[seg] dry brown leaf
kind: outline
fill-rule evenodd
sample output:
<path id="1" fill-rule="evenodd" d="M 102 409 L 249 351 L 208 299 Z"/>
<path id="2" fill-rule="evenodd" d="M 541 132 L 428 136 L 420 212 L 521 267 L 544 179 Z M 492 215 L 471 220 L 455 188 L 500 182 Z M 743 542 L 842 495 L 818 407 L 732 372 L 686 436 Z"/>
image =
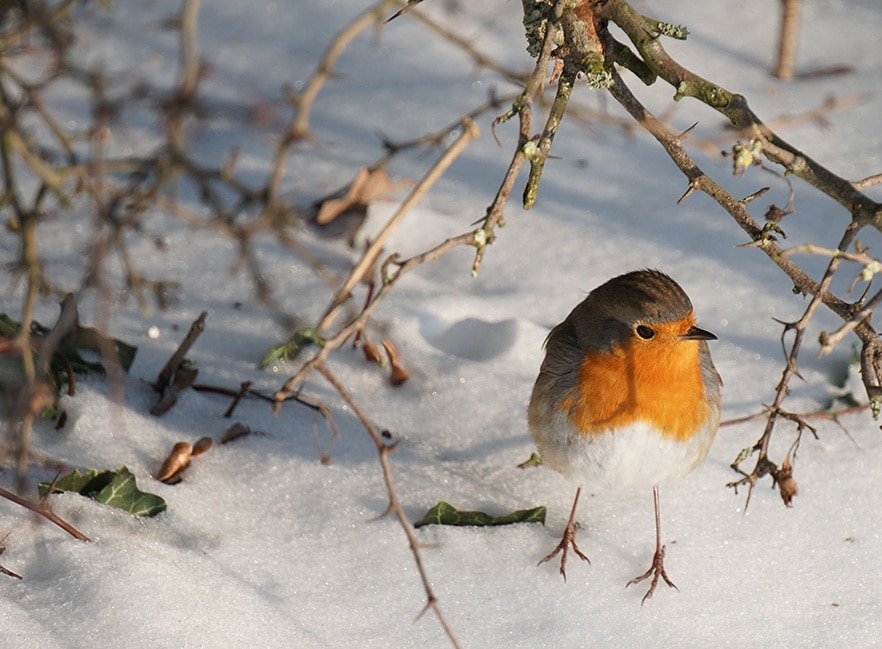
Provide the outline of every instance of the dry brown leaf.
<path id="1" fill-rule="evenodd" d="M 156 479 L 162 482 L 167 482 L 175 477 L 189 465 L 193 452 L 193 448 L 188 442 L 178 442 L 174 446 L 171 452 L 163 463 L 156 477 Z"/>
<path id="2" fill-rule="evenodd" d="M 352 210 L 366 213 L 367 206 L 372 202 L 396 190 L 410 186 L 413 182 L 409 180 L 394 182 L 383 168 L 371 169 L 367 167 L 361 167 L 341 198 L 337 196 L 322 201 L 315 216 L 315 223 L 319 225 L 326 225 L 345 212 Z"/>
<path id="3" fill-rule="evenodd" d="M 51 385 L 44 381 L 38 380 L 32 386 L 26 398 L 29 410 L 32 415 L 37 417 L 47 408 L 53 406 L 56 402 L 56 394 L 54 389 Z"/>
<path id="4" fill-rule="evenodd" d="M 198 375 L 198 369 L 194 367 L 186 367 L 180 366 L 175 373 L 171 384 L 166 386 L 163 390 L 159 400 L 150 411 L 154 416 L 160 416 L 166 413 L 170 408 L 174 406 L 181 392 L 191 387 Z"/>
<path id="5" fill-rule="evenodd" d="M 792 500 L 794 496 L 798 495 L 798 485 L 793 476 L 792 465 L 789 458 L 785 458 L 778 470 L 773 472 L 773 478 L 778 487 L 780 496 L 787 507 L 792 507 Z"/>
<path id="6" fill-rule="evenodd" d="M 397 348 L 391 340 L 383 339 L 382 343 L 389 359 L 391 368 L 390 381 L 393 386 L 399 386 L 409 379 L 409 373 L 400 365 L 399 354 Z"/>
<path id="7" fill-rule="evenodd" d="M 204 453 L 208 451 L 211 447 L 213 443 L 213 438 L 205 436 L 201 438 L 193 445 L 192 452 L 192 456 L 195 457 Z"/>
<path id="8" fill-rule="evenodd" d="M 374 363 L 381 364 L 382 357 L 380 355 L 379 349 L 375 342 L 366 335 L 363 336 L 364 340 L 362 347 L 363 353 L 366 361 Z"/>
<path id="9" fill-rule="evenodd" d="M 248 426 L 240 422 L 236 422 L 226 430 L 222 437 L 218 440 L 220 444 L 225 444 L 239 437 L 249 434 L 251 430 Z"/>

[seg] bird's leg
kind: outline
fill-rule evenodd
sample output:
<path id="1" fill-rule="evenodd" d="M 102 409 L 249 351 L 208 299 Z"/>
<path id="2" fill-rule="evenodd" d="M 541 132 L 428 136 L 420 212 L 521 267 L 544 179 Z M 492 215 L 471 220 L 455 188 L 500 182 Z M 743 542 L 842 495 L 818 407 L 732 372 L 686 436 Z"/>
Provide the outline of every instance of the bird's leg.
<path id="1" fill-rule="evenodd" d="M 562 553 L 560 565 L 560 572 L 566 582 L 565 567 L 569 546 L 571 546 L 575 553 L 582 559 L 590 563 L 588 557 L 581 552 L 575 541 L 575 536 L 577 528 L 575 517 L 578 503 L 581 491 L 581 486 L 577 490 L 567 525 L 565 529 L 561 540 L 554 550 L 540 561 L 538 565 L 548 561 L 555 557 L 558 553 Z"/>
<path id="2" fill-rule="evenodd" d="M 660 576 L 668 586 L 678 590 L 674 583 L 668 577 L 664 568 L 663 561 L 665 554 L 665 548 L 661 542 L 660 522 L 659 493 L 658 486 L 653 486 L 653 492 L 655 515 L 656 537 L 656 548 L 652 563 L 649 569 L 643 574 L 635 578 L 628 582 L 627 586 L 638 583 L 652 576 L 652 579 L 649 589 L 641 601 L 641 605 L 648 599 L 652 597 Z"/>

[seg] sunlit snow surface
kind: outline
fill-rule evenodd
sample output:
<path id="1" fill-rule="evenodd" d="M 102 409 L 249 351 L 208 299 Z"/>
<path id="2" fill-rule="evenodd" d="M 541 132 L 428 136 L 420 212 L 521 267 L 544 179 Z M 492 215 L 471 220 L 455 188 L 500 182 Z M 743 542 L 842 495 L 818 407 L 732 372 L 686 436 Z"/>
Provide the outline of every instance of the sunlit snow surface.
<path id="1" fill-rule="evenodd" d="M 438 501 L 495 514 L 546 504 L 548 523 L 489 528 L 424 527 L 416 533 L 438 603 L 464 647 L 868 647 L 882 637 L 880 428 L 865 413 L 842 418 L 853 439 L 832 423 L 819 422 L 818 440 L 805 436 L 795 466 L 801 493 L 787 510 L 767 479 L 758 484 L 744 516 L 745 491 L 727 490 L 733 459 L 760 436 L 762 421 L 723 427 L 705 463 L 661 497 L 666 566 L 679 591 L 662 586 L 641 608 L 644 587 L 623 587 L 650 563 L 654 540 L 651 494 L 582 497 L 580 543 L 592 564 L 571 557 L 565 584 L 554 563 L 535 565 L 559 541 L 575 487 L 547 469 L 517 469 L 534 449 L 524 417 L 546 334 L 593 287 L 616 273 L 655 266 L 676 277 L 693 299 L 699 324 L 719 335 L 711 350 L 724 382 L 724 419 L 757 413 L 770 401 L 782 367 L 779 320 L 796 320 L 807 304 L 759 250 L 738 248 L 747 238 L 717 204 L 698 194 L 676 206 L 686 181 L 651 138 L 594 125 L 592 135 L 569 119 L 558 134 L 534 210 L 527 213 L 513 199 L 476 280 L 470 276 L 473 248 L 458 250 L 404 278 L 375 315 L 376 337 L 394 339 L 412 379 L 398 389 L 349 346 L 331 356 L 330 365 L 378 427 L 401 439 L 391 459 L 399 497 L 412 522 Z M 247 276 L 229 274 L 237 249 L 219 233 L 189 230 L 173 217 L 152 214 L 144 228 L 166 239 L 166 252 L 156 252 L 148 236 L 131 238 L 133 258 L 142 275 L 181 282 L 180 303 L 145 317 L 132 300 L 114 307 L 112 334 L 140 347 L 120 405 L 100 378 L 85 378 L 65 404 L 70 417 L 62 432 L 39 426 L 33 448 L 81 469 L 130 467 L 142 488 L 168 500 L 167 512 L 144 521 L 76 495 L 52 496 L 53 509 L 93 539 L 82 543 L 0 500 L 1 563 L 25 579 L 0 578 L 0 643 L 5 649 L 81 647 L 449 647 L 431 611 L 418 619 L 426 599 L 405 536 L 394 518 L 380 518 L 388 503 L 374 444 L 334 391 L 316 374 L 303 390 L 330 407 L 343 435 L 335 440 L 309 408 L 288 402 L 275 417 L 265 401 L 245 400 L 234 415 L 256 432 L 195 459 L 181 484 L 170 487 L 151 478 L 174 443 L 223 434 L 228 399 L 189 391 L 165 417 L 152 417 L 152 381 L 194 318 L 207 309 L 207 329 L 189 355 L 200 369 L 199 382 L 236 389 L 245 379 L 269 394 L 300 367 L 294 361 L 263 372 L 255 368 L 266 349 L 289 336 L 257 302 Z M 670 52 L 694 71 L 748 97 L 757 114 L 769 121 L 815 108 L 829 96 L 862 95 L 857 106 L 825 115 L 829 128 L 805 121 L 780 127 L 781 136 L 845 177 L 855 180 L 881 171 L 882 65 L 878 38 L 882 9 L 876 1 L 805 0 L 799 68 L 849 63 L 856 73 L 781 84 L 768 75 L 776 40 L 778 2 L 636 2 L 640 11 L 690 28 L 687 42 L 664 41 Z M 441 128 L 484 101 L 491 86 L 500 94 L 515 90 L 408 15 L 354 41 L 314 107 L 314 139 L 293 153 L 284 190 L 303 205 L 342 185 L 382 155 L 379 133 L 401 142 Z M 216 2 L 202 3 L 199 47 L 211 70 L 200 89 L 206 101 L 251 107 L 305 82 L 330 38 L 366 3 Z M 394 235 L 387 248 L 408 257 L 470 228 L 495 195 L 517 137 L 513 123 L 497 127 L 501 149 L 491 135 L 492 112 L 477 119 L 482 133 Z M 177 69 L 176 32 L 161 28 L 178 2 L 119 3 L 109 15 L 90 5 L 79 45 L 85 62 L 102 61 L 117 90 L 142 81 L 169 86 Z M 758 219 L 771 202 L 786 204 L 787 183 L 755 167 L 739 180 L 717 150 L 731 146 L 717 114 L 684 100 L 671 118 L 678 129 L 700 122 L 685 144 L 701 166 L 739 197 L 773 187 L 753 208 Z M 513 69 L 528 71 L 518 2 L 462 3 L 452 16 L 435 0 L 418 7 Z M 281 306 L 308 323 L 320 317 L 332 294 L 301 261 L 267 235 L 255 241 L 258 258 Z M 269 166 L 275 145 L 267 133 L 232 120 L 190 135 L 195 154 L 215 166 L 237 145 L 242 178 L 257 183 Z M 821 312 L 811 330 L 787 409 L 805 412 L 823 407 L 838 390 L 833 379 L 849 359 L 851 341 L 818 360 L 816 334 L 837 327 L 836 318 Z M 46 275 L 62 290 L 78 287 L 93 215 L 84 211 L 60 214 L 40 229 Z M 794 178 L 796 213 L 784 221 L 789 243 L 835 246 L 849 216 L 829 199 Z M 115 136 L 115 146 L 143 152 L 155 144 L 157 125 L 143 108 Z M 339 273 L 356 254 L 340 241 L 304 229 L 296 236 Z M 50 100 L 75 128 L 89 121 L 86 97 L 58 89 Z M 403 154 L 388 167 L 395 178 L 419 178 L 438 154 Z M 658 113 L 671 106 L 672 90 L 661 83 L 638 92 Z M 622 116 L 612 102 L 581 86 L 575 92 L 582 104 Z M 19 316 L 20 286 L 6 281 L 1 310 Z M 773 443 L 773 458 L 784 458 L 796 428 L 782 424 Z M 396 204 L 377 201 L 365 227 L 378 227 Z M 15 260 L 15 237 L 0 238 L 0 262 Z M 50 300 L 39 305 L 37 319 L 51 325 L 58 308 Z M 95 323 L 94 294 L 80 307 L 84 323 Z M 799 257 L 817 277 L 825 261 Z M 878 251 L 878 236 L 867 230 L 861 240 Z M 13 487 L 12 471 L 2 472 L 2 485 Z"/>

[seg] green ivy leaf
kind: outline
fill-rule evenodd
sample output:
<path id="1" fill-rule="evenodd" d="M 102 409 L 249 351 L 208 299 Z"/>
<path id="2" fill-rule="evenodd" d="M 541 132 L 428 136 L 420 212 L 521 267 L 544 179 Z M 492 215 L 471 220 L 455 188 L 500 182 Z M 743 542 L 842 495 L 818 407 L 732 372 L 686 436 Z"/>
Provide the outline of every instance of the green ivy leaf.
<path id="1" fill-rule="evenodd" d="M 53 486 L 53 492 L 75 492 L 107 505 L 115 507 L 137 516 L 153 516 L 167 509 L 166 501 L 157 495 L 140 491 L 137 487 L 135 477 L 125 466 L 115 471 L 105 470 L 92 470 L 87 472 L 73 471 L 58 479 Z M 40 494 L 44 495 L 49 491 L 50 483 L 45 482 L 38 485 Z"/>
<path id="2" fill-rule="evenodd" d="M 157 495 L 140 491 L 137 487 L 135 477 L 127 468 L 123 467 L 116 472 L 112 481 L 94 496 L 97 501 L 123 510 L 138 516 L 153 516 L 165 510 L 167 506 L 165 501 Z"/>
<path id="3" fill-rule="evenodd" d="M 8 315 L 4 313 L 0 315 L 0 335 L 10 336 L 11 335 L 16 335 L 20 330 L 20 324 L 8 316 Z"/>
<path id="4" fill-rule="evenodd" d="M 502 516 L 492 516 L 484 512 L 476 511 L 461 511 L 446 502 L 440 501 L 426 513 L 422 519 L 414 524 L 415 529 L 430 524 L 461 526 L 493 526 L 520 523 L 531 523 L 536 522 L 544 524 L 546 513 L 546 506 L 541 506 L 524 510 L 518 510 Z"/>
<path id="5" fill-rule="evenodd" d="M 61 477 L 56 480 L 52 491 L 58 493 L 60 492 L 71 491 L 90 496 L 100 490 L 109 483 L 112 478 L 112 471 L 106 471 L 92 470 L 88 472 L 82 472 L 75 470 Z M 41 496 L 45 496 L 49 489 L 51 483 L 45 482 L 38 485 L 39 492 Z"/>
<path id="6" fill-rule="evenodd" d="M 124 371 L 128 372 L 134 360 L 138 350 L 137 346 L 130 345 L 118 339 L 114 339 L 115 348 L 119 362 Z"/>
<path id="7" fill-rule="evenodd" d="M 264 369 L 277 362 L 292 359 L 306 346 L 311 345 L 322 346 L 324 343 L 324 339 L 314 327 L 303 327 L 297 331 L 285 342 L 270 348 L 265 354 L 260 363 L 260 367 Z"/>
<path id="8" fill-rule="evenodd" d="M 75 374 L 92 374 L 105 375 L 106 371 L 102 363 L 89 361 L 84 358 L 76 349 L 68 349 L 63 352 L 63 355 L 67 360 Z M 60 366 L 59 369 L 66 370 L 65 366 Z"/>
<path id="9" fill-rule="evenodd" d="M 543 464 L 541 457 L 537 452 L 532 452 L 529 459 L 517 465 L 518 468 L 522 469 L 539 466 Z"/>
<path id="10" fill-rule="evenodd" d="M 117 358 L 124 371 L 128 372 L 135 358 L 138 348 L 118 339 L 108 339 L 96 329 L 89 327 L 81 327 L 78 323 L 73 332 L 65 338 L 56 353 L 64 357 L 76 373 L 87 374 L 92 373 L 105 374 L 105 369 L 102 363 L 86 361 L 79 352 L 83 350 L 91 351 L 97 354 L 101 354 L 101 342 L 109 340 L 113 342 L 117 354 Z M 21 329 L 21 324 L 4 313 L 0 315 L 0 335 L 16 335 Z M 53 369 L 63 374 L 67 369 L 63 363 L 53 360 Z"/>

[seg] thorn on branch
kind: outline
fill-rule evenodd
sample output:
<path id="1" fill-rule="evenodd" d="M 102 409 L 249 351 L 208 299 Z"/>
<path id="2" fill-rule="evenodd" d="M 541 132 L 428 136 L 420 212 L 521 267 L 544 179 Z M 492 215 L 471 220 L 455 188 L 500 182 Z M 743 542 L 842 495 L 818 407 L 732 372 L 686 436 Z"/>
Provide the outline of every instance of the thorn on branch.
<path id="1" fill-rule="evenodd" d="M 690 132 L 695 128 L 696 128 L 699 122 L 697 121 L 676 136 L 676 140 L 680 142 L 684 141 L 687 137 Z"/>
<path id="2" fill-rule="evenodd" d="M 697 188 L 694 183 L 690 183 L 686 190 L 675 203 L 678 205 L 684 201 L 689 197 L 695 192 Z"/>
<path id="3" fill-rule="evenodd" d="M 383 20 L 383 24 L 387 24 L 396 18 L 409 12 L 418 4 L 423 0 L 408 0 L 407 4 L 403 7 L 397 12 L 393 15 L 384 21 Z"/>
<path id="4" fill-rule="evenodd" d="M 769 191 L 770 187 L 766 186 L 761 188 L 755 192 L 740 200 L 743 205 L 746 205 L 758 198 L 762 196 Z M 771 220 L 770 218 L 766 220 Z"/>

